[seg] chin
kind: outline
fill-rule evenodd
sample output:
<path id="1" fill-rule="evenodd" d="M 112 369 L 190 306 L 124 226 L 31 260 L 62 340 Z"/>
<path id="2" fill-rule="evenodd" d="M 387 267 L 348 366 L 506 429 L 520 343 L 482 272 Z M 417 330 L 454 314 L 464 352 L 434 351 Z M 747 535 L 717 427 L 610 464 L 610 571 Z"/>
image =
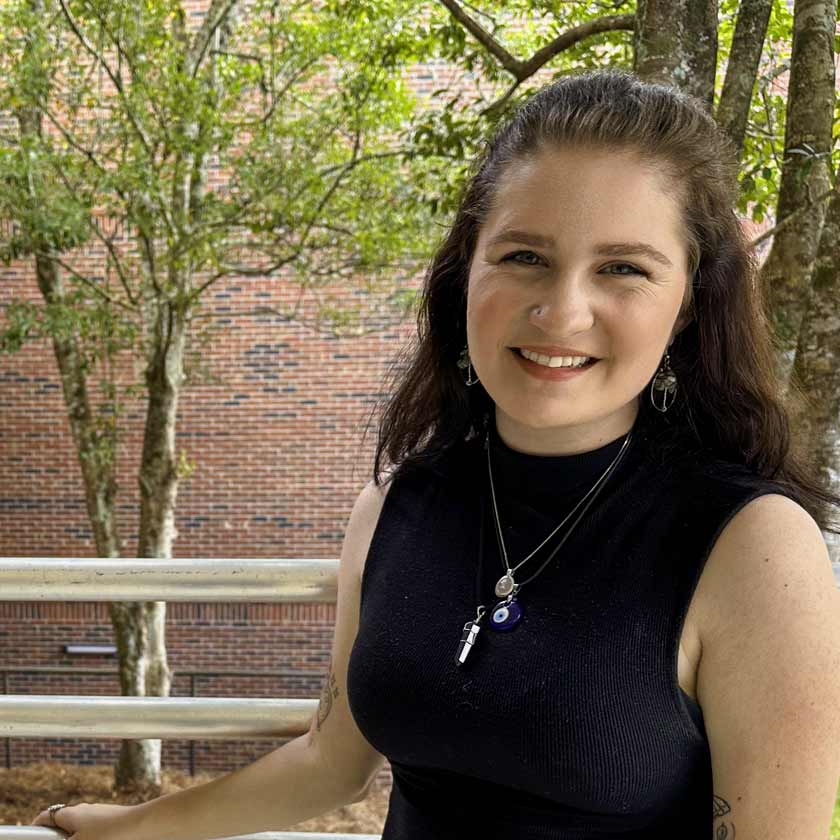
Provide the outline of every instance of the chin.
<path id="1" fill-rule="evenodd" d="M 561 412 L 556 409 L 538 413 L 532 410 L 524 414 L 520 411 L 512 412 L 500 409 L 514 423 L 534 429 L 546 429 L 560 427 L 573 427 L 590 422 L 595 418 L 590 414 L 583 414 L 578 411 Z"/>

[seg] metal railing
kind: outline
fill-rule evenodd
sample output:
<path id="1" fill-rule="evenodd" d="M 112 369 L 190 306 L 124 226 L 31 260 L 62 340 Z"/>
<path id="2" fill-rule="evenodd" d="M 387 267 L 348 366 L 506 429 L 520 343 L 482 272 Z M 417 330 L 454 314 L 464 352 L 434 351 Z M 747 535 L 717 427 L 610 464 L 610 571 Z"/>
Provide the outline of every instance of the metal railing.
<path id="1" fill-rule="evenodd" d="M 179 668 L 173 675 L 173 679 L 180 677 L 189 677 L 190 683 L 189 696 L 194 698 L 199 696 L 197 692 L 197 680 L 203 678 L 236 677 L 273 679 L 311 677 L 313 672 L 299 669 L 281 669 L 264 671 L 236 669 L 193 670 Z M 0 692 L 3 696 L 9 695 L 9 677 L 16 674 L 25 677 L 35 675 L 46 675 L 101 676 L 115 679 L 117 675 L 114 669 L 62 666 L 32 666 L 28 668 L 3 666 L 0 670 L 2 688 Z M 195 740 L 190 740 L 188 746 L 188 765 L 190 777 L 196 773 Z M 12 769 L 11 749 L 11 737 L 5 736 L 5 769 Z"/>
<path id="2" fill-rule="evenodd" d="M 0 558 L 0 592 L 7 601 L 115 601 L 332 602 L 336 601 L 338 560 L 208 559 L 181 560 L 60 558 Z M 317 707 L 318 700 L 243 698 L 179 698 L 21 695 L 0 696 L 0 737 L 60 737 L 217 739 L 222 740 L 295 737 L 304 733 Z M 226 840 L 379 840 L 380 836 L 297 832 L 262 832 Z M 28 826 L 0 826 L 0 840 L 56 840 L 65 836 L 52 829 Z M 840 564 L 833 564 L 835 580 L 840 588 Z M 61 708 L 61 723 L 55 712 Z"/>
<path id="3" fill-rule="evenodd" d="M 212 559 L 170 560 L 127 558 L 0 558 L 0 591 L 4 601 L 169 601 L 274 603 L 279 602 L 334 602 L 337 594 L 338 560 L 282 559 Z M 193 740 L 220 740 L 293 738 L 306 733 L 319 700 L 247 698 L 180 698 L 46 695 L 0 695 L 0 737 L 57 737 L 123 739 L 170 738 Z M 379 840 L 380 835 L 366 835 L 294 832 L 263 832 L 225 840 Z M 32 826 L 0 826 L 0 840 L 57 840 L 66 836 L 52 829 Z"/>

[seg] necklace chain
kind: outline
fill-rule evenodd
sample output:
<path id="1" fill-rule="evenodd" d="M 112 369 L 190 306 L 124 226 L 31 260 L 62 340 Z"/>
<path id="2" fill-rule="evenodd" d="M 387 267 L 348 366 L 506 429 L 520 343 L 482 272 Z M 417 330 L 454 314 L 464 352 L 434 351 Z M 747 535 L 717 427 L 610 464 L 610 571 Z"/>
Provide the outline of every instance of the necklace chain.
<path id="1" fill-rule="evenodd" d="M 617 465 L 627 449 L 633 434 L 631 428 L 616 456 L 593 486 L 575 506 L 572 510 L 535 550 L 512 569 L 509 564 L 501 526 L 492 473 L 489 439 L 489 417 L 485 417 L 485 445 L 496 532 L 505 573 L 496 584 L 496 595 L 506 599 L 497 603 L 493 610 L 491 625 L 496 630 L 509 630 L 516 626 L 522 617 L 522 607 L 514 598 L 521 586 L 537 577 L 560 549 L 603 487 L 606 480 Z M 535 573 L 521 584 L 517 584 L 513 577 L 515 571 L 537 553 L 578 510 L 583 508 L 562 539 Z M 456 655 L 456 665 L 463 665 L 475 644 L 486 608 L 482 603 L 477 607 L 476 618 L 464 624 Z M 482 525 L 479 538 L 479 559 L 476 585 L 477 597 L 480 595 L 484 508 L 482 503 Z"/>
<path id="2" fill-rule="evenodd" d="M 489 434 L 489 427 L 485 434 L 485 448 L 487 455 L 487 462 L 496 531 L 503 563 L 508 576 L 513 580 L 513 573 L 536 554 L 551 539 L 585 502 L 589 501 L 564 536 L 559 544 L 540 567 L 535 574 L 521 583 L 515 584 L 513 590 L 508 597 L 508 601 L 524 585 L 532 580 L 537 576 L 560 549 L 594 500 L 623 455 L 632 437 L 632 430 L 628 433 L 622 446 L 616 456 L 592 487 L 566 516 L 552 531 L 532 552 L 513 568 L 510 567 L 504 542 L 494 487 L 490 457 Z"/>

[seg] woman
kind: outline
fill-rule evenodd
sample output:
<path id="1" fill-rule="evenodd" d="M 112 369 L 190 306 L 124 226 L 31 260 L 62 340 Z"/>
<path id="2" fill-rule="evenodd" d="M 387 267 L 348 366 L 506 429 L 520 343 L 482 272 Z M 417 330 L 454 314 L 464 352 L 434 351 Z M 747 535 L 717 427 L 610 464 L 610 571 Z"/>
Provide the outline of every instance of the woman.
<path id="1" fill-rule="evenodd" d="M 603 71 L 567 77 L 539 91 L 502 126 L 476 162 L 455 218 L 425 277 L 417 347 L 382 417 L 372 481 L 360 494 L 348 524 L 340 567 L 337 622 L 330 671 L 317 715 L 308 734 L 219 781 L 121 811 L 85 804 L 35 818 L 43 826 L 53 817 L 78 840 L 212 837 L 287 826 L 364 795 L 386 757 L 395 780 L 382 838 L 404 840 L 481 835 L 493 838 L 668 838 L 751 837 L 826 840 L 840 768 L 840 612 L 823 535 L 829 505 L 839 505 L 791 451 L 788 418 L 773 377 L 772 344 L 753 282 L 756 267 L 734 212 L 736 160 L 702 104 L 668 87 L 643 83 L 627 72 Z M 380 482 L 382 455 L 396 465 L 385 485 Z"/>

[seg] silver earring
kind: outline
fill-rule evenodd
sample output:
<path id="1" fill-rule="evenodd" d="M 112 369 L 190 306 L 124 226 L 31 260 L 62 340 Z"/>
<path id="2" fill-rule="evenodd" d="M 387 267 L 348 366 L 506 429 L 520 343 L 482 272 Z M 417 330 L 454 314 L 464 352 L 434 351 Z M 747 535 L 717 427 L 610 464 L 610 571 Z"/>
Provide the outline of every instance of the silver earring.
<path id="1" fill-rule="evenodd" d="M 677 388 L 677 378 L 670 364 L 669 350 L 666 350 L 664 358 L 656 374 L 651 383 L 650 395 L 652 404 L 662 413 L 666 412 L 673 402 Z M 654 392 L 662 392 L 661 405 L 657 403 Z"/>
<path id="2" fill-rule="evenodd" d="M 465 346 L 457 363 L 458 368 L 468 369 L 467 378 L 464 383 L 468 386 L 475 385 L 478 381 L 478 378 L 472 379 L 472 374 L 471 361 L 468 350 L 468 346 Z"/>

